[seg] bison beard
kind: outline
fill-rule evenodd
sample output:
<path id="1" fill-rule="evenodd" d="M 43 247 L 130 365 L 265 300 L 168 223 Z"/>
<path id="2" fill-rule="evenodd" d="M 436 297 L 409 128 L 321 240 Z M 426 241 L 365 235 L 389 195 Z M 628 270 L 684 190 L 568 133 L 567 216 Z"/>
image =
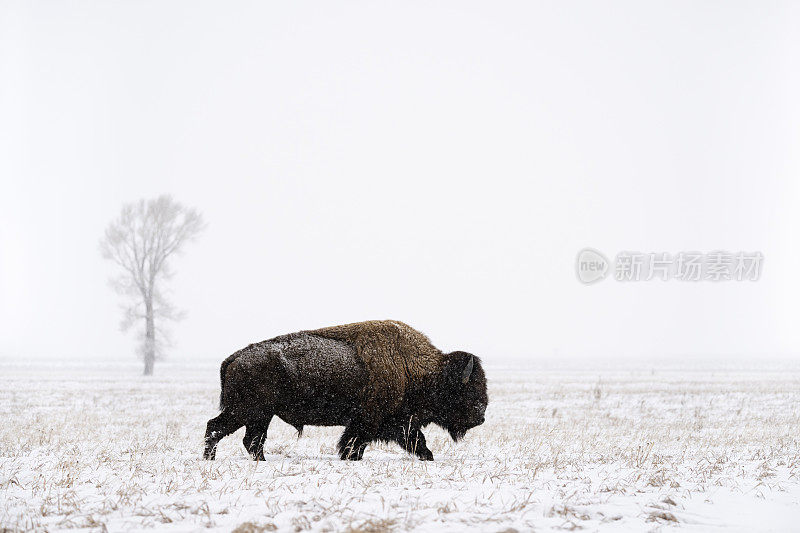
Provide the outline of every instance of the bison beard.
<path id="1" fill-rule="evenodd" d="M 263 460 L 263 446 L 272 416 L 278 416 L 301 432 L 305 425 L 346 426 L 338 444 L 341 459 L 360 460 L 368 443 L 378 440 L 397 443 L 424 461 L 434 459 L 421 430 L 430 423 L 444 427 L 456 442 L 471 428 L 483 423 L 487 403 L 486 380 L 479 358 L 465 352 L 443 353 L 433 346 L 424 334 L 399 321 L 371 321 L 289 334 L 251 345 L 229 356 L 221 365 L 220 415 L 207 422 L 204 458 L 213 460 L 218 442 L 241 427 L 247 427 L 243 443 L 255 460 Z"/>

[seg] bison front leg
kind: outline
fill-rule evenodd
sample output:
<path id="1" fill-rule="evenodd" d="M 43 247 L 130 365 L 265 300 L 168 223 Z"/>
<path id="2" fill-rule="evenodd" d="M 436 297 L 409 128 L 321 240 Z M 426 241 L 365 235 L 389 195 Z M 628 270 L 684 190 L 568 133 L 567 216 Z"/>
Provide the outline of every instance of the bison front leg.
<path id="1" fill-rule="evenodd" d="M 421 430 L 417 429 L 410 437 L 407 441 L 406 449 L 417 456 L 420 460 L 427 461 L 433 461 L 434 459 L 433 455 L 427 446 L 425 437 Z"/>
<path id="2" fill-rule="evenodd" d="M 352 422 L 345 429 L 339 441 L 337 448 L 341 459 L 357 461 L 363 458 L 364 451 L 367 446 L 374 438 L 371 432 L 362 424 L 356 422 Z"/>
<path id="3" fill-rule="evenodd" d="M 408 452 L 417 456 L 420 460 L 427 461 L 431 461 L 434 459 L 432 453 L 427 446 L 425 437 L 421 430 L 421 428 L 413 416 L 404 427 L 396 429 L 394 433 L 395 437 L 394 440 L 404 448 Z"/>

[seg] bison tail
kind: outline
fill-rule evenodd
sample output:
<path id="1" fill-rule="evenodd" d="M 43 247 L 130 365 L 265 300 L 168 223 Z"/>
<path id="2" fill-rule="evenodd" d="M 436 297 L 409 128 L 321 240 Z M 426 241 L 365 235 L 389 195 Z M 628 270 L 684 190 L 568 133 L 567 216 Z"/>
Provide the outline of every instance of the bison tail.
<path id="1" fill-rule="evenodd" d="M 220 388 L 219 409 L 224 411 L 224 399 L 225 381 L 226 371 L 228 366 L 239 354 L 233 354 L 227 358 L 221 363 L 220 370 Z"/>

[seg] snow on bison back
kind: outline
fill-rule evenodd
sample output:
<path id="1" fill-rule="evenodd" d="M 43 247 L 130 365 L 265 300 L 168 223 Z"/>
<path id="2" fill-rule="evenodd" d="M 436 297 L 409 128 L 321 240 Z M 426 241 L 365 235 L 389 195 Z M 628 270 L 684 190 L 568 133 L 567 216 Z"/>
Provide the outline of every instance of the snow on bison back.
<path id="1" fill-rule="evenodd" d="M 293 333 L 250 345 L 226 358 L 221 365 L 220 414 L 207 423 L 204 458 L 214 459 L 218 441 L 245 425 L 244 445 L 255 460 L 263 460 L 263 445 L 272 416 L 277 416 L 301 431 L 304 425 L 346 426 L 338 444 L 341 459 L 360 460 L 367 445 L 376 440 L 396 442 L 422 460 L 434 460 L 421 429 L 432 422 L 447 430 L 454 440 L 462 438 L 468 430 L 483 423 L 488 399 L 485 374 L 478 357 L 462 351 L 444 353 L 437 349 L 424 334 L 399 321 L 371 321 Z"/>

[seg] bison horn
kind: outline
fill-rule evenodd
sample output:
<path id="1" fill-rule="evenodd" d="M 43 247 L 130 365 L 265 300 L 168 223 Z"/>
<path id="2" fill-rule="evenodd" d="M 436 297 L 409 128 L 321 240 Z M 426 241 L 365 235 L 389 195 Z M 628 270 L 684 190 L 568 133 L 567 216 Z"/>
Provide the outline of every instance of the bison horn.
<path id="1" fill-rule="evenodd" d="M 465 384 L 469 381 L 473 368 L 474 356 L 470 355 L 470 357 L 463 371 L 462 376 L 462 383 Z"/>

